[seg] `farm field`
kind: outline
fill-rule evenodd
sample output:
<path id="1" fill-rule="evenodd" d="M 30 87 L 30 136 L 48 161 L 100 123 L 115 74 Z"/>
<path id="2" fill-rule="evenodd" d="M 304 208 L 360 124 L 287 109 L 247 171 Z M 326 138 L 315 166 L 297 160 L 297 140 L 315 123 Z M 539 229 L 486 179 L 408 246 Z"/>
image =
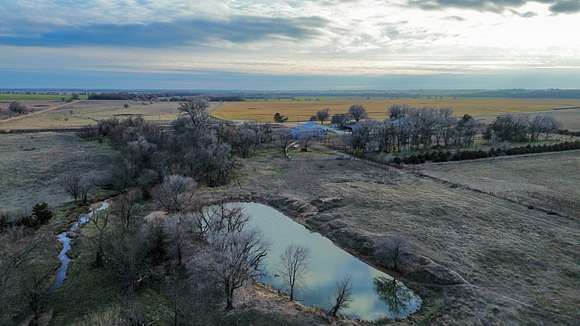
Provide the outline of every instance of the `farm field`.
<path id="1" fill-rule="evenodd" d="M 177 116 L 178 102 L 156 102 L 152 104 L 133 101 L 94 101 L 82 101 L 64 106 L 56 110 L 4 123 L 0 119 L 0 130 L 27 129 L 59 129 L 76 128 L 88 125 L 93 125 L 99 120 L 116 117 L 120 118 L 129 117 L 141 116 L 146 120 L 158 122 L 166 122 L 174 120 Z M 129 107 L 125 109 L 123 104 L 129 104 Z"/>
<path id="2" fill-rule="evenodd" d="M 580 151 L 553 153 L 523 157 L 505 157 L 493 160 L 424 165 L 421 170 L 428 175 L 451 182 L 477 189 L 503 197 L 512 199 L 527 205 L 540 207 L 574 217 L 580 217 L 580 156 Z"/>
<path id="3" fill-rule="evenodd" d="M 36 100 L 32 101 L 26 100 L 28 101 L 18 101 L 21 103 L 26 106 L 26 107 L 30 112 L 34 112 L 47 109 L 59 105 L 64 104 L 64 102 L 57 100 Z M 0 100 L 0 123 L 2 123 L 2 119 L 5 119 L 11 117 L 9 110 L 9 106 L 12 101 L 4 101 Z"/>
<path id="4" fill-rule="evenodd" d="M 576 307 L 580 304 L 578 254 L 574 248 L 580 240 L 578 220 L 549 215 L 502 199 L 461 188 L 457 188 L 403 171 L 371 165 L 362 161 L 339 161 L 326 159 L 329 153 L 324 153 L 319 160 L 285 160 L 279 152 L 261 152 L 258 157 L 244 161 L 239 184 L 229 190 L 233 197 L 248 194 L 254 198 L 267 197 L 273 194 L 301 203 L 314 203 L 325 198 L 333 198 L 333 204 L 326 207 L 322 206 L 316 214 L 298 220 L 351 251 L 367 256 L 373 263 L 381 260 L 372 254 L 372 243 L 397 236 L 404 239 L 406 251 L 425 256 L 462 276 L 468 284 L 436 287 L 436 294 L 426 300 L 427 305 L 414 319 L 417 323 L 430 324 L 430 318 L 436 317 L 437 322 L 445 324 L 526 324 L 531 323 L 572 325 L 580 316 Z M 561 173 L 559 179 L 566 178 L 571 167 L 561 159 L 552 162 L 553 174 Z M 401 279 L 419 293 L 430 286 Z M 546 183 L 546 188 L 557 192 L 557 181 Z M 289 200 L 279 200 L 281 210 Z M 306 204 L 296 204 L 298 211 Z"/>
<path id="5" fill-rule="evenodd" d="M 263 101 L 229 102 L 218 105 L 213 113 L 217 117 L 230 120 L 243 120 L 263 122 L 272 122 L 274 113 L 278 112 L 288 117 L 290 122 L 306 121 L 319 110 L 329 108 L 332 114 L 345 113 L 352 104 L 362 104 L 367 110 L 371 118 L 378 119 L 386 118 L 388 107 L 394 104 L 405 104 L 418 107 L 452 108 L 457 116 L 468 114 L 478 117 L 493 117 L 507 113 L 527 113 L 545 111 L 549 111 L 555 108 L 568 107 L 580 107 L 580 100 L 568 99 L 520 99 L 476 98 L 446 98 L 442 99 L 414 98 L 401 98 L 397 99 L 369 100 L 359 99 L 343 100 L 299 101 Z"/>
<path id="6" fill-rule="evenodd" d="M 110 171 L 111 157 L 115 154 L 106 145 L 82 140 L 73 133 L 38 133 L 33 135 L 29 134 L 14 134 L 0 135 L 0 208 L 8 210 L 25 209 L 30 209 L 29 205 L 39 202 L 46 202 L 54 207 L 72 199 L 64 191 L 60 183 L 61 178 L 68 173 L 75 172 L 83 174 L 104 175 Z"/>

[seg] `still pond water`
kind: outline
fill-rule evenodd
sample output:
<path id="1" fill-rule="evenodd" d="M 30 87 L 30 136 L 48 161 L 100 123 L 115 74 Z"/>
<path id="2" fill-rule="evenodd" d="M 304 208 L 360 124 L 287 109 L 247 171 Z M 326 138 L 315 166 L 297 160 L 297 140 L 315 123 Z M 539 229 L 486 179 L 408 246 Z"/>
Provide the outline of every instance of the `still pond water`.
<path id="1" fill-rule="evenodd" d="M 348 308 L 340 312 L 351 317 L 366 320 L 390 319 L 403 318 L 419 310 L 422 300 L 400 282 L 393 282 L 392 277 L 372 267 L 333 244 L 330 240 L 317 233 L 312 232 L 282 213 L 268 206 L 254 203 L 231 203 L 242 208 L 250 218 L 250 226 L 262 232 L 270 246 L 270 251 L 265 260 L 264 273 L 260 281 L 284 292 L 285 286 L 283 279 L 279 276 L 281 269 L 281 263 L 280 256 L 289 245 L 299 245 L 309 248 L 310 254 L 307 271 L 302 279 L 301 286 L 296 292 L 297 300 L 308 306 L 316 306 L 328 311 L 330 307 L 336 288 L 336 284 L 347 276 L 351 278 L 352 290 L 352 300 Z"/>

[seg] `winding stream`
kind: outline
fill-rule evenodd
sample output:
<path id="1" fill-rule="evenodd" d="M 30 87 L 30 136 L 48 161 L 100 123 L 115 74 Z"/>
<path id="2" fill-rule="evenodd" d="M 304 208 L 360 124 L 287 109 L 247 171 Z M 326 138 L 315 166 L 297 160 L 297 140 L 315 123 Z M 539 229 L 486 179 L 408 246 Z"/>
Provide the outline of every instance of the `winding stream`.
<path id="1" fill-rule="evenodd" d="M 255 203 L 230 203 L 233 205 L 242 207 L 250 218 L 249 226 L 261 231 L 269 243 L 270 251 L 264 262 L 264 273 L 260 281 L 282 291 L 285 287 L 283 279 L 279 276 L 281 267 L 280 256 L 287 247 L 292 244 L 304 246 L 310 249 L 310 256 L 307 269 L 297 293 L 296 298 L 305 305 L 319 307 L 327 311 L 331 306 L 331 302 L 336 289 L 336 283 L 346 276 L 350 277 L 352 284 L 352 300 L 348 308 L 341 312 L 351 317 L 365 320 L 394 319 L 404 318 L 420 310 L 422 299 L 400 282 L 394 282 L 392 277 L 372 267 L 335 245 L 328 239 L 317 233 L 312 232 L 282 213 L 268 206 Z"/>
<path id="2" fill-rule="evenodd" d="M 109 207 L 109 203 L 105 201 L 98 207 L 91 209 L 88 213 L 79 215 L 78 220 L 70 227 L 68 231 L 61 233 L 57 236 L 58 241 L 62 243 L 62 248 L 58 256 L 58 258 L 61 264 L 57 272 L 56 279 L 52 289 L 57 289 L 61 287 L 66 278 L 67 273 L 69 266 L 71 260 L 68 254 L 71 249 L 71 244 L 72 238 L 69 236 L 73 233 L 78 232 L 79 228 L 83 225 L 89 222 L 92 217 L 98 212 L 106 209 Z"/>

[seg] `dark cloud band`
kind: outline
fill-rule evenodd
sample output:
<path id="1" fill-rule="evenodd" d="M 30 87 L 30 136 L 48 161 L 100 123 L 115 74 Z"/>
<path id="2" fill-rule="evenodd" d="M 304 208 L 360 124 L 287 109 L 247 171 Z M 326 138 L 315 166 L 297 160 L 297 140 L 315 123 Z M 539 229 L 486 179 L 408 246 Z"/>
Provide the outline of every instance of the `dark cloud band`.
<path id="1" fill-rule="evenodd" d="M 521 6 L 531 2 L 550 4 L 550 10 L 554 13 L 575 13 L 580 12 L 580 0 L 409 0 L 408 3 L 412 6 L 416 6 L 428 10 L 434 10 L 451 7 L 477 10 L 482 11 L 502 12 L 507 9 Z"/>
<path id="2" fill-rule="evenodd" d="M 117 46 L 154 48 L 161 47 L 191 45 L 209 40 L 223 40 L 235 43 L 246 43 L 276 37 L 295 39 L 307 39 L 316 36 L 327 23 L 323 18 L 317 17 L 287 18 L 269 18 L 249 16 L 238 16 L 227 20 L 192 19 L 167 22 L 156 22 L 144 24 L 128 24 L 124 25 L 112 24 L 99 24 L 75 27 L 45 26 L 45 32 L 12 36 L 0 36 L 0 44 L 23 46 L 52 46 L 56 47 L 82 45 Z"/>

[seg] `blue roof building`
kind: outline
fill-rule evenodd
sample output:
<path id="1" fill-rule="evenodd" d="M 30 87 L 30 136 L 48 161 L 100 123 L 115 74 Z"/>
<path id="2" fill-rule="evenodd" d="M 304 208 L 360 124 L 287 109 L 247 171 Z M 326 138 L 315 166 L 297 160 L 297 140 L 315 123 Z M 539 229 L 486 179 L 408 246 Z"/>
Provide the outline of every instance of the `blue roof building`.
<path id="1" fill-rule="evenodd" d="M 291 129 L 291 134 L 294 138 L 298 138 L 308 136 L 321 137 L 325 135 L 327 131 L 327 128 L 321 125 L 314 121 L 310 121 L 299 125 Z"/>

